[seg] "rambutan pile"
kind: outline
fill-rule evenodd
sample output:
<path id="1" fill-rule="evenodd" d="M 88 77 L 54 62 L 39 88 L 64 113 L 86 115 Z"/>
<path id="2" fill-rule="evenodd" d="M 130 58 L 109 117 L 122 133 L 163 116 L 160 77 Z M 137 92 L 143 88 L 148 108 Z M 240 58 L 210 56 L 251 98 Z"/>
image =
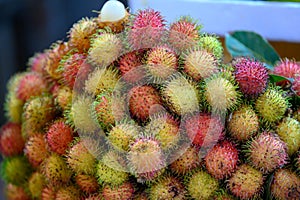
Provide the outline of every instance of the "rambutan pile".
<path id="1" fill-rule="evenodd" d="M 5 189 L 7 200 L 43 199 L 76 200 L 103 199 L 107 200 L 148 199 L 154 200 L 191 199 L 265 199 L 270 196 L 276 199 L 300 199 L 300 142 L 299 101 L 294 101 L 299 91 L 300 66 L 296 61 L 282 60 L 273 71 L 268 70 L 262 62 L 249 57 L 239 57 L 228 63 L 223 63 L 223 46 L 216 36 L 201 32 L 202 25 L 189 17 L 183 17 L 169 25 L 160 12 L 150 9 L 142 10 L 130 15 L 119 1 L 107 1 L 98 17 L 81 19 L 73 25 L 66 41 L 58 41 L 48 49 L 30 59 L 28 71 L 14 75 L 9 82 L 5 106 L 7 121 L 0 130 L 0 152 L 3 158 L 0 173 L 6 185 Z M 273 74 L 295 79 L 289 87 L 281 87 L 268 77 Z"/>

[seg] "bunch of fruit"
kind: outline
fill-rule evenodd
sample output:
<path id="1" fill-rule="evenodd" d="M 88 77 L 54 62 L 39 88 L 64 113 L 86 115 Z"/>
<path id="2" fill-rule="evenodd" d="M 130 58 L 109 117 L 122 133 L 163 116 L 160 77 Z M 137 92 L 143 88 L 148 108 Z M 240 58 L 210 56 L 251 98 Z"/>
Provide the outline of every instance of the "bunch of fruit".
<path id="1" fill-rule="evenodd" d="M 239 57 L 228 63 L 223 63 L 223 46 L 216 36 L 199 32 L 202 26 L 189 17 L 183 17 L 168 25 L 160 13 L 151 9 L 142 10 L 130 15 L 119 1 L 108 1 L 96 18 L 84 18 L 73 25 L 68 34 L 68 40 L 56 42 L 48 49 L 30 59 L 28 71 L 14 75 L 9 82 L 5 106 L 8 122 L 2 126 L 0 133 L 0 151 L 4 159 L 1 165 L 1 175 L 6 184 L 5 192 L 9 200 L 42 199 L 47 200 L 141 199 L 264 199 L 268 198 L 283 199 L 300 199 L 300 121 L 300 103 L 295 100 L 300 93 L 300 65 L 292 60 L 283 60 L 270 72 L 263 63 L 253 58 Z M 277 85 L 269 79 L 270 73 L 293 79 L 293 82 Z"/>

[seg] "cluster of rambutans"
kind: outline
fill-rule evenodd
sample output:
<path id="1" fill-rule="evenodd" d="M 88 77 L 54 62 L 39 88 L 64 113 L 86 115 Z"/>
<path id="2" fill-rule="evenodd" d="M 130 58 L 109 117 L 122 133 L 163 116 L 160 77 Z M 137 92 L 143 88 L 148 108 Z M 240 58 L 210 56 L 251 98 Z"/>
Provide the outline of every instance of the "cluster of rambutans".
<path id="1" fill-rule="evenodd" d="M 111 22 L 102 20 L 100 15 L 92 19 L 85 18 L 75 23 L 69 32 L 68 41 L 55 43 L 47 50 L 30 59 L 28 71 L 14 75 L 8 83 L 8 92 L 5 105 L 8 122 L 2 126 L 0 133 L 0 150 L 4 160 L 1 165 L 1 175 L 6 184 L 5 192 L 9 200 L 41 199 L 45 200 L 144 199 L 224 199 L 263 199 L 268 192 L 275 199 L 300 199 L 300 153 L 300 105 L 290 99 L 300 94 L 300 65 L 291 60 L 284 60 L 278 63 L 273 71 L 267 70 L 263 63 L 251 58 L 240 57 L 227 64 L 222 63 L 223 51 L 222 45 L 216 36 L 200 33 L 201 26 L 189 17 L 183 17 L 168 26 L 159 12 L 149 9 L 140 11 L 134 15 L 127 13 L 122 20 Z M 295 79 L 292 85 L 283 87 L 277 86 L 269 80 L 269 73 Z"/>

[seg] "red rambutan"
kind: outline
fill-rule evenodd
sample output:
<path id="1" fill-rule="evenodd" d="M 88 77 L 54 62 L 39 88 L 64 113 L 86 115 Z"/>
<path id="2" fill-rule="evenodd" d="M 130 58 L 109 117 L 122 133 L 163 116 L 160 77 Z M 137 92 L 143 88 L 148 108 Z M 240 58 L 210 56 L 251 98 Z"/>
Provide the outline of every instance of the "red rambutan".
<path id="1" fill-rule="evenodd" d="M 274 68 L 273 73 L 277 75 L 283 76 L 289 78 L 294 78 L 298 75 L 300 74 L 300 65 L 293 60 L 285 59 L 283 60 L 281 60 Z"/>
<path id="2" fill-rule="evenodd" d="M 296 94 L 296 95 L 300 96 L 300 75 L 298 75 L 295 79 L 293 83 L 292 88 Z"/>

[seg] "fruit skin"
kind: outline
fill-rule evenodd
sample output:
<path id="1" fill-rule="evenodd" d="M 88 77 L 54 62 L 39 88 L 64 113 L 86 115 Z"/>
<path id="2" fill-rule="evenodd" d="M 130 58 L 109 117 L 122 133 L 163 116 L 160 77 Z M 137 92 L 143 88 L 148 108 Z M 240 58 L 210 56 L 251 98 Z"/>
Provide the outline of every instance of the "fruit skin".
<path id="1" fill-rule="evenodd" d="M 76 186 L 70 185 L 72 186 L 62 187 L 57 191 L 55 199 L 58 200 L 70 200 L 81 199 L 80 191 Z"/>
<path id="2" fill-rule="evenodd" d="M 274 198 L 280 200 L 278 199 L 283 200 L 287 199 L 292 200 L 296 200 L 300 198 L 300 178 L 293 172 L 287 169 L 279 169 L 275 172 L 273 180 L 271 184 L 271 193 Z"/>
<path id="3" fill-rule="evenodd" d="M 224 127 L 220 120 L 216 117 L 210 114 L 206 113 L 201 113 L 190 117 L 186 120 L 184 125 L 185 129 L 186 132 L 192 144 L 196 145 L 200 147 L 208 147 L 208 148 L 213 146 L 220 140 L 224 137 Z"/>
<path id="4" fill-rule="evenodd" d="M 77 174 L 75 178 L 76 183 L 82 191 L 88 194 L 92 194 L 97 192 L 99 189 L 99 185 L 97 181 L 96 177 L 95 177 L 91 175 L 81 174 Z"/>
<path id="5" fill-rule="evenodd" d="M 288 117 L 287 117 L 282 120 L 282 121 L 277 127 L 276 131 L 279 136 L 283 142 L 284 141 L 286 143 L 288 151 L 288 153 L 290 156 L 296 152 L 300 147 L 300 122 L 295 119 Z"/>
<path id="6" fill-rule="evenodd" d="M 259 196 L 263 186 L 264 180 L 263 174 L 259 171 L 246 164 L 242 164 L 244 165 L 239 166 L 237 170 L 228 181 L 228 185 L 229 189 L 233 195 L 241 199 L 247 199 L 254 198 L 254 199 Z"/>
<path id="7" fill-rule="evenodd" d="M 246 141 L 256 134 L 259 129 L 260 126 L 258 117 L 254 110 L 253 110 L 251 106 L 246 105 L 242 105 L 238 110 L 234 111 L 232 115 L 229 118 L 227 126 L 228 130 L 229 130 L 230 136 L 237 140 L 242 142 Z"/>
<path id="8" fill-rule="evenodd" d="M 271 132 L 263 132 L 252 141 L 249 145 L 247 153 L 248 156 L 252 165 L 257 169 L 266 174 L 271 172 L 278 168 L 279 168 L 286 164 L 289 157 L 288 157 L 286 144 L 281 140 L 280 140 L 278 136 Z"/>
<path id="9" fill-rule="evenodd" d="M 219 189 L 219 185 L 218 181 L 202 169 L 195 170 L 197 171 L 192 172 L 185 176 L 186 188 L 189 196 L 194 199 L 209 199 L 213 197 L 215 192 Z"/>
<path id="10" fill-rule="evenodd" d="M 68 107 L 72 102 L 73 92 L 69 87 L 65 86 L 58 88 L 57 94 L 55 100 L 55 102 L 63 109 L 61 110 L 66 110 Z"/>
<path id="11" fill-rule="evenodd" d="M 56 196 L 56 192 L 57 192 L 55 188 L 54 190 L 54 188 L 50 186 L 51 187 L 47 187 L 43 188 L 42 192 L 41 197 L 42 200 L 55 200 Z"/>
<path id="12" fill-rule="evenodd" d="M 147 9 L 145 10 L 140 10 L 133 19 L 129 30 L 127 30 L 128 34 L 128 40 L 134 50 L 142 49 L 151 48 L 154 46 L 156 46 L 161 42 L 165 32 L 165 21 L 159 12 L 152 9 Z"/>
<path id="13" fill-rule="evenodd" d="M 40 199 L 41 198 L 42 190 L 46 184 L 45 177 L 39 172 L 34 172 L 29 179 L 28 184 L 28 186 L 31 196 L 34 198 Z"/>
<path id="14" fill-rule="evenodd" d="M 27 65 L 29 66 L 31 71 L 39 73 L 43 75 L 45 75 L 46 71 L 45 73 L 45 69 L 44 67 L 47 61 L 48 57 L 48 53 L 46 52 L 41 52 L 43 53 L 38 53 L 34 54 L 34 56 L 30 58 Z"/>
<path id="15" fill-rule="evenodd" d="M 294 80 L 292 87 L 293 90 L 295 91 L 296 95 L 300 96 L 300 75 L 297 75 L 295 79 Z"/>
<path id="16" fill-rule="evenodd" d="M 30 200 L 30 199 L 29 195 L 28 195 L 23 187 L 17 186 L 10 183 L 8 184 L 7 185 L 5 189 L 5 195 L 8 200 Z"/>
<path id="17" fill-rule="evenodd" d="M 191 50 L 190 50 L 183 56 L 184 58 L 184 70 L 186 74 L 187 74 L 195 80 L 198 81 L 204 78 L 207 78 L 219 71 L 217 61 L 213 54 L 203 49 L 196 48 Z"/>
<path id="18" fill-rule="evenodd" d="M 286 59 L 281 60 L 274 68 L 273 73 L 277 75 L 283 76 L 287 78 L 295 78 L 296 76 L 296 75 L 300 74 L 300 65 L 293 60 L 290 60 L 286 58 Z"/>
<path id="19" fill-rule="evenodd" d="M 15 123 L 21 123 L 22 119 L 22 115 L 24 102 L 22 100 L 18 99 L 14 93 L 8 93 L 5 98 L 4 108 L 5 112 L 5 115 L 8 120 Z"/>
<path id="20" fill-rule="evenodd" d="M 125 182 L 120 185 L 115 187 L 109 185 L 105 185 L 102 191 L 102 194 L 105 200 L 112 200 L 110 199 L 123 200 L 132 199 L 134 192 L 134 187 L 132 183 L 130 182 Z"/>
<path id="21" fill-rule="evenodd" d="M 3 156 L 12 156 L 19 155 L 23 153 L 24 145 L 25 147 L 25 142 L 22 136 L 21 131 L 21 125 L 16 123 L 8 122 L 0 128 L 0 151 Z"/>
<path id="22" fill-rule="evenodd" d="M 269 76 L 268 73 L 267 68 L 260 62 L 249 58 L 241 57 L 233 61 L 233 65 L 235 68 L 235 78 L 237 82 L 239 85 L 240 90 L 247 96 L 251 97 L 255 97 L 264 92 L 267 86 Z"/>
<path id="23" fill-rule="evenodd" d="M 258 112 L 259 116 L 262 117 L 264 122 L 267 123 L 273 123 L 278 121 L 283 118 L 284 115 L 286 111 L 289 106 L 287 99 L 283 96 L 284 94 L 283 90 L 282 90 L 278 87 L 272 87 L 267 89 L 265 93 L 258 97 L 255 103 L 255 108 Z"/>
<path id="24" fill-rule="evenodd" d="M 238 155 L 238 151 L 233 143 L 230 142 L 225 140 L 214 146 L 207 154 L 205 158 L 205 165 L 207 170 L 214 178 L 218 179 L 222 179 L 230 177 L 233 172 L 235 171 L 239 160 Z"/>
<path id="25" fill-rule="evenodd" d="M 213 54 L 219 62 L 222 59 L 223 55 L 223 49 L 222 44 L 219 39 L 218 36 L 214 35 L 212 35 L 204 34 L 203 36 L 202 34 L 198 41 L 198 46 L 199 44 L 200 48 L 206 50 L 208 52 Z"/>
<path id="26" fill-rule="evenodd" d="M 174 177 L 169 175 L 165 175 L 165 176 L 161 178 L 157 181 L 152 184 L 151 185 L 148 192 L 150 194 L 148 195 L 150 200 L 164 200 L 162 199 L 170 200 L 172 199 L 177 200 L 181 200 L 185 199 L 186 192 L 183 184 L 178 179 Z"/>
<path id="27" fill-rule="evenodd" d="M 129 109 L 132 115 L 136 118 L 143 121 L 147 119 L 152 115 L 162 110 L 162 101 L 158 92 L 154 87 L 147 85 L 143 86 L 137 86 L 132 88 L 129 92 Z"/>

